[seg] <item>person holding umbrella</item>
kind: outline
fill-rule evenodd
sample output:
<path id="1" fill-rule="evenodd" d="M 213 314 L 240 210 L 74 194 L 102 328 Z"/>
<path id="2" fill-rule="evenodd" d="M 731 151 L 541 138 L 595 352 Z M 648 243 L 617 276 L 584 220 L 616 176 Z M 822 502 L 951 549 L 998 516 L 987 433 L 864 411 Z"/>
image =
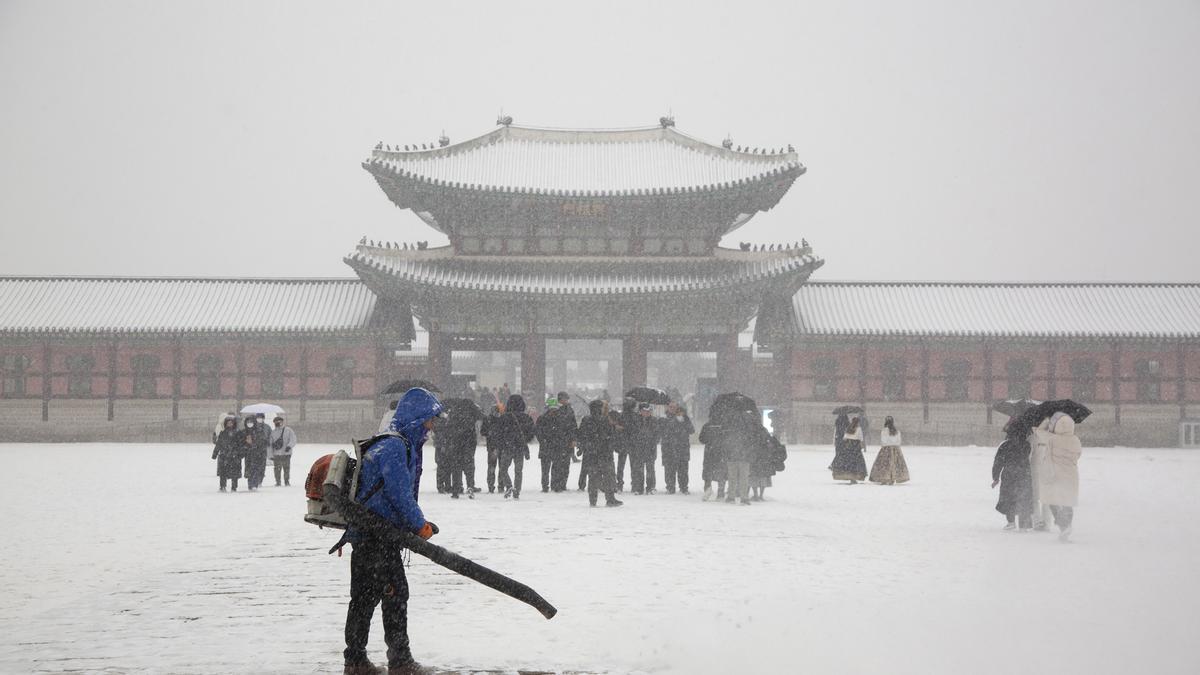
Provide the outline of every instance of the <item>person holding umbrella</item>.
<path id="1" fill-rule="evenodd" d="M 852 486 L 865 479 L 867 475 L 867 470 L 863 452 L 863 433 L 857 416 L 850 419 L 843 438 L 837 449 L 834 461 L 830 467 L 834 480 L 848 480 Z"/>
<path id="2" fill-rule="evenodd" d="M 1062 412 L 1056 412 L 1035 433 L 1037 442 L 1033 450 L 1033 457 L 1037 467 L 1037 493 L 1039 501 L 1049 509 L 1060 532 L 1059 538 L 1063 543 L 1068 542 L 1073 531 L 1073 513 L 1078 501 L 1079 485 L 1078 462 L 1082 451 L 1081 442 L 1074 432 L 1075 422 L 1072 417 Z"/>
<path id="3" fill-rule="evenodd" d="M 1007 522 L 1004 529 L 1011 531 L 1019 527 L 1021 532 L 1031 531 L 1034 502 L 1030 458 L 1031 450 L 1029 440 L 1030 430 L 1014 417 L 1004 428 L 1006 438 L 997 449 L 992 468 L 992 489 L 1000 485 L 999 499 L 995 508 L 999 512 L 1005 515 Z"/>

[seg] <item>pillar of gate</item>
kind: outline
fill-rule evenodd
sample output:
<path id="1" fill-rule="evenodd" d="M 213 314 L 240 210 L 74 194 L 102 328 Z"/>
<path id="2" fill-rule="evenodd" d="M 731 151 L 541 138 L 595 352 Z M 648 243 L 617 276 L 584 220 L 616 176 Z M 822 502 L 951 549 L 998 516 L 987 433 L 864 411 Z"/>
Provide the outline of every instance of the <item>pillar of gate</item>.
<path id="1" fill-rule="evenodd" d="M 527 335 L 522 346 L 521 359 L 521 391 L 528 396 L 527 405 L 532 410 L 541 410 L 545 399 L 546 355 L 546 342 L 545 337 L 531 333 Z"/>
<path id="2" fill-rule="evenodd" d="M 646 385 L 647 373 L 647 351 L 644 340 L 641 335 L 633 335 L 622 339 L 622 390 L 627 391 L 634 386 Z"/>
<path id="3" fill-rule="evenodd" d="M 736 390 L 740 387 L 743 380 L 739 371 L 738 346 L 738 337 L 735 333 L 719 337 L 716 346 L 716 365 L 718 390 L 722 393 Z"/>
<path id="4" fill-rule="evenodd" d="M 433 384 L 442 390 L 445 395 L 451 395 L 452 356 L 453 338 L 438 332 L 430 331 L 429 336 L 429 377 Z"/>

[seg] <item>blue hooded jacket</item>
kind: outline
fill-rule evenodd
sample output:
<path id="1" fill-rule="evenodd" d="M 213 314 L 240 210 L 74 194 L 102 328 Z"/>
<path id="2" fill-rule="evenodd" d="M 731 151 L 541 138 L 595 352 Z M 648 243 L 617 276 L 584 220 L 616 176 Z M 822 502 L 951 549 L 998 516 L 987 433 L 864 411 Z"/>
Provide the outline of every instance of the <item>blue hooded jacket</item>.
<path id="1" fill-rule="evenodd" d="M 443 413 L 443 407 L 436 397 L 425 389 L 410 389 L 399 401 L 389 431 L 397 434 L 375 442 L 364 455 L 357 496 L 367 508 L 402 529 L 417 533 L 427 522 L 417 503 L 417 496 L 422 468 L 422 447 L 427 433 L 423 423 Z"/>

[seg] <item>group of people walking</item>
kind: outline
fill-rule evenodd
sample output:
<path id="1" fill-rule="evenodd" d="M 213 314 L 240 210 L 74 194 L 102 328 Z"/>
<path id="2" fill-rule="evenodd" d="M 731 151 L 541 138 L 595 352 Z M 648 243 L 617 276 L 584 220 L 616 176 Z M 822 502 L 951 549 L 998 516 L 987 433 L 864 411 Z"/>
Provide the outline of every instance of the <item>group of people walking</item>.
<path id="1" fill-rule="evenodd" d="M 1000 486 L 999 499 L 995 509 L 1007 517 L 1005 529 L 1023 532 L 1048 530 L 1051 518 L 1058 528 L 1060 541 L 1067 542 L 1072 534 L 1074 509 L 1078 502 L 1079 486 L 1078 461 L 1082 452 L 1081 442 L 1075 434 L 1075 422 L 1068 414 L 1058 412 L 1043 420 L 1035 427 L 1030 427 L 1017 417 L 1012 418 L 1004 429 L 1006 437 L 997 450 L 992 468 L 992 488 Z"/>
<path id="2" fill-rule="evenodd" d="M 834 480 L 846 480 L 852 485 L 868 479 L 876 484 L 893 485 L 908 482 L 910 477 L 906 461 L 902 451 L 902 436 L 892 416 L 887 416 L 880 434 L 880 449 L 868 474 L 865 457 L 866 445 L 865 419 L 841 413 L 835 420 L 835 456 L 830 468 Z"/>
<path id="3" fill-rule="evenodd" d="M 698 439 L 704 446 L 702 465 L 702 476 L 704 483 L 703 501 L 713 500 L 750 505 L 752 501 L 764 501 L 766 488 L 771 486 L 771 476 L 783 470 L 787 455 L 785 446 L 764 428 L 756 410 L 745 409 L 711 414 L 708 422 L 702 427 Z"/>
<path id="4" fill-rule="evenodd" d="M 223 419 L 221 431 L 214 433 L 212 459 L 216 460 L 220 492 L 237 491 L 240 478 L 245 477 L 249 491 L 254 491 L 262 486 L 269 457 L 273 461 L 275 486 L 290 485 L 290 460 L 297 441 L 294 431 L 285 425 L 283 416 L 276 416 L 273 420 L 274 428 L 268 428 L 263 414 L 249 415 L 244 418 L 239 429 L 237 416 L 229 412 Z"/>

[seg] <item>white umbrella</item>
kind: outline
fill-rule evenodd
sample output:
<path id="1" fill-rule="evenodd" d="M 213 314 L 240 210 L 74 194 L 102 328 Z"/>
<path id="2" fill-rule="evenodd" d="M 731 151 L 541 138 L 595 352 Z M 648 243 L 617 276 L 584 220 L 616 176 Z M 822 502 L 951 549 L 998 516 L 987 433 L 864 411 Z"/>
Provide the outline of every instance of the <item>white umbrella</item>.
<path id="1" fill-rule="evenodd" d="M 267 416 L 278 414 L 282 415 L 286 412 L 278 405 L 266 403 L 255 403 L 257 404 L 248 405 L 242 408 L 240 413 L 244 415 L 249 414 L 256 414 L 261 413 Z"/>

